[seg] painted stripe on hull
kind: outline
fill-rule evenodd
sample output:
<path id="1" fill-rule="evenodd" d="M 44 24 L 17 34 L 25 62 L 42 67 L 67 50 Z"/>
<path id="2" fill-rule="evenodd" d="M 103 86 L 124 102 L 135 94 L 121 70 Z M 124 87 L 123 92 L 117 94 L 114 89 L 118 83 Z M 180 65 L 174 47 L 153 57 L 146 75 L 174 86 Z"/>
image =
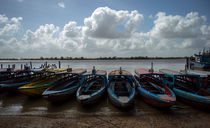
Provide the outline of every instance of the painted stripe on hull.
<path id="1" fill-rule="evenodd" d="M 78 95 L 77 97 L 77 101 L 83 105 L 86 105 L 96 103 L 98 100 L 99 102 L 99 100 L 105 93 L 105 89 L 106 89 L 105 87 L 102 91 L 95 95 L 90 97 L 91 98 L 89 98 L 82 100 L 78 98 Z"/>
<path id="2" fill-rule="evenodd" d="M 134 103 L 134 98 L 128 102 L 126 103 L 122 103 L 116 100 L 110 95 L 109 94 L 109 98 L 112 104 L 116 106 L 116 107 L 123 108 L 131 107 Z"/>
<path id="3" fill-rule="evenodd" d="M 206 109 L 206 107 L 210 108 L 210 98 L 208 97 L 202 96 L 187 92 L 177 89 L 174 88 L 174 91 L 177 96 L 178 98 L 179 96 L 179 99 L 194 106 L 201 107 L 205 107 Z"/>
<path id="4" fill-rule="evenodd" d="M 154 105 L 152 106 L 163 107 L 169 107 L 175 104 L 176 98 L 173 92 L 170 90 L 172 94 L 172 97 L 165 97 L 168 98 L 168 101 L 160 99 L 161 98 L 157 96 L 154 94 L 152 92 L 150 96 L 149 92 L 140 87 L 137 87 L 137 90 L 138 92 L 145 101 L 146 102 L 149 104 Z"/>
<path id="5" fill-rule="evenodd" d="M 48 101 L 52 102 L 63 101 L 68 99 L 72 96 L 74 96 L 78 88 L 73 88 L 75 89 L 72 89 L 68 91 L 54 94 L 47 95 L 43 95 L 45 99 L 46 98 Z"/>

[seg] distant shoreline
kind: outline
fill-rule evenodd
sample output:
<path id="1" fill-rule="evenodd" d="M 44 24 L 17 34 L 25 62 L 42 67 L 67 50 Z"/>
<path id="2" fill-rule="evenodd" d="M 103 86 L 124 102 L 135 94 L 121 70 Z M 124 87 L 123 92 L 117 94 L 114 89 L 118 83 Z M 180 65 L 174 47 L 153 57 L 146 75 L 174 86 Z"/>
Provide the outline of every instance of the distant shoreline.
<path id="1" fill-rule="evenodd" d="M 77 57 L 72 58 L 74 57 L 47 57 L 43 58 L 45 57 L 35 58 L 0 58 L 0 60 L 147 60 L 162 59 L 185 59 L 188 57 L 144 57 L 138 56 L 140 57 L 105 57 L 93 58 Z"/>

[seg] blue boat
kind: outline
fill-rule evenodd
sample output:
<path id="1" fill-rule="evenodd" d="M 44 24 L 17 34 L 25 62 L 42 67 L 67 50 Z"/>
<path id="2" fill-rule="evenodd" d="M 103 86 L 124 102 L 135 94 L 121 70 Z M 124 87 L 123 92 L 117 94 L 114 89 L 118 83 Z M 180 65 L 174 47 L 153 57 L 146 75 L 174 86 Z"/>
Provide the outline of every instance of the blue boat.
<path id="1" fill-rule="evenodd" d="M 69 70 L 71 71 L 57 73 L 57 74 L 61 74 L 65 77 L 57 81 L 50 87 L 45 90 L 41 95 L 49 101 L 54 102 L 62 101 L 66 100 L 75 94 L 78 88 L 80 87 L 81 75 L 87 71 L 86 69 L 76 69 L 72 70 Z"/>
<path id="2" fill-rule="evenodd" d="M 134 102 L 135 92 L 135 87 L 133 75 L 129 72 L 120 68 L 120 70 L 115 70 L 111 72 L 110 72 L 108 77 L 109 81 L 108 87 L 107 89 L 109 98 L 112 103 L 116 106 L 122 108 L 124 108 L 132 106 Z"/>
<path id="3" fill-rule="evenodd" d="M 165 78 L 164 81 L 168 86 L 172 88 L 178 99 L 183 101 L 191 105 L 201 108 L 210 108 L 210 92 L 204 88 L 200 82 L 200 77 L 199 75 L 187 74 L 182 74 L 182 73 L 171 70 L 165 69 L 160 69 L 160 73 L 161 72 L 165 74 Z"/>
<path id="4" fill-rule="evenodd" d="M 77 91 L 76 95 L 77 99 L 77 101 L 83 105 L 91 104 L 95 103 L 105 94 L 106 90 L 107 83 L 107 79 L 106 75 L 107 75 L 106 71 L 102 70 L 95 70 L 95 66 L 93 69 L 93 70 L 82 75 L 82 81 L 81 85 Z"/>
<path id="5" fill-rule="evenodd" d="M 189 57 L 191 58 L 187 59 L 187 66 L 186 64 L 187 69 L 195 70 L 199 70 L 210 71 L 210 49 L 209 51 L 205 51 L 205 48 L 201 54 L 201 52 L 198 54 L 194 54 L 194 57 Z"/>
<path id="6" fill-rule="evenodd" d="M 145 102 L 156 107 L 170 107 L 175 104 L 176 98 L 176 97 L 173 91 L 163 83 L 163 80 L 164 74 L 159 72 L 154 72 L 150 70 L 144 69 L 136 69 L 135 72 L 136 73 L 135 78 L 136 81 L 138 94 L 142 97 Z"/>
<path id="7" fill-rule="evenodd" d="M 10 76 L 7 79 L 0 81 L 0 90 L 5 91 L 16 91 L 17 89 L 18 88 L 24 85 L 32 82 L 35 77 L 31 71 L 23 70 L 10 70 L 12 71 L 8 71 L 10 72 Z"/>
<path id="8" fill-rule="evenodd" d="M 188 74 L 200 75 L 200 81 L 202 85 L 202 87 L 204 87 L 210 91 L 210 49 L 209 51 L 205 51 L 205 48 L 202 53 L 200 52 L 199 54 L 195 54 L 194 57 L 187 58 L 187 62 L 185 68 L 186 69 L 181 72 L 186 72 L 184 73 Z"/>

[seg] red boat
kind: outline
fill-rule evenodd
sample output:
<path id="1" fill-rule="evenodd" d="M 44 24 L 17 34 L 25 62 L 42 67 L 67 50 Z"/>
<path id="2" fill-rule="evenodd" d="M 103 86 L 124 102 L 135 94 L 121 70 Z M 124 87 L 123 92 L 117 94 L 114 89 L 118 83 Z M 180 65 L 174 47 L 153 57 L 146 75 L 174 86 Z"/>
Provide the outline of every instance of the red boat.
<path id="1" fill-rule="evenodd" d="M 168 107 L 172 106 L 175 102 L 176 101 L 176 97 L 172 90 L 165 86 L 162 80 L 163 80 L 164 74 L 163 74 L 159 72 L 154 72 L 150 70 L 144 69 L 136 69 L 135 72 L 136 73 L 135 78 L 137 86 L 137 91 L 141 96 L 145 102 L 154 106 L 159 107 Z"/>

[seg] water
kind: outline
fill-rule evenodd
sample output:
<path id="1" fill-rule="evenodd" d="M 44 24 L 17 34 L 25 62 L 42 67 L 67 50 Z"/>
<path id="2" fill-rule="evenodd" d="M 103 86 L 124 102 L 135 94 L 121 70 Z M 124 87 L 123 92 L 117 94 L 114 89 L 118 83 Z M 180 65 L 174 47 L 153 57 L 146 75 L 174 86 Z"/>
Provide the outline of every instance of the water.
<path id="1" fill-rule="evenodd" d="M 47 101 L 41 97 L 39 98 L 30 98 L 24 95 L 17 93 L 0 92 L 0 115 L 33 115 L 59 117 L 72 117 L 94 115 L 99 115 L 114 116 L 112 115 L 128 116 L 132 115 L 132 116 L 149 114 L 153 113 L 160 114 L 158 113 L 170 114 L 185 113 L 189 113 L 196 110 L 189 106 L 178 101 L 174 106 L 167 110 L 167 113 L 157 109 L 143 102 L 142 99 L 137 96 L 135 100 L 135 104 L 134 107 L 128 110 L 121 110 L 115 107 L 111 104 L 106 96 L 98 103 L 94 105 L 90 106 L 83 107 L 77 102 L 75 97 L 73 97 L 67 101 L 57 104 L 53 104 Z M 86 68 L 90 71 L 94 65 L 98 69 L 102 69 L 108 72 L 112 70 L 119 69 L 119 67 L 134 73 L 134 69 L 139 68 L 150 68 L 151 62 L 153 62 L 155 71 L 163 68 L 176 70 L 178 71 L 184 69 L 185 61 L 184 59 L 179 59 L 175 60 L 67 60 L 61 61 L 62 67 L 68 67 L 69 64 L 71 68 Z M 21 63 L 22 64 L 30 63 L 28 61 L 24 61 L 0 61 L 0 64 L 3 64 L 4 66 L 9 65 L 16 64 L 16 68 L 20 68 Z M 45 61 L 33 60 L 32 62 L 34 67 L 39 67 L 40 65 L 45 63 Z M 58 61 L 50 60 L 47 64 L 58 64 Z"/>
<path id="2" fill-rule="evenodd" d="M 179 71 L 179 70 L 183 70 L 185 65 L 185 59 L 166 59 L 162 60 L 163 59 L 159 60 L 61 60 L 61 67 L 68 67 L 68 66 L 74 69 L 75 68 L 85 68 L 89 70 L 91 70 L 94 65 L 96 68 L 97 69 L 102 69 L 107 71 L 108 72 L 118 69 L 121 67 L 124 69 L 133 73 L 136 68 L 151 68 L 151 62 L 153 62 L 154 68 L 155 71 L 159 71 L 159 69 L 171 69 Z M 29 65 L 30 64 L 29 62 L 31 61 L 26 61 L 22 60 L 16 61 L 11 60 L 5 61 L 0 60 L 0 64 L 3 64 L 4 67 L 8 67 L 8 65 L 12 65 L 15 64 L 16 66 L 16 68 L 21 68 L 21 64 L 25 65 Z M 48 64 L 56 64 L 58 68 L 58 62 L 57 60 L 32 60 L 32 66 L 34 67 L 38 67 L 42 64 L 46 64 L 44 63 L 47 61 Z"/>

